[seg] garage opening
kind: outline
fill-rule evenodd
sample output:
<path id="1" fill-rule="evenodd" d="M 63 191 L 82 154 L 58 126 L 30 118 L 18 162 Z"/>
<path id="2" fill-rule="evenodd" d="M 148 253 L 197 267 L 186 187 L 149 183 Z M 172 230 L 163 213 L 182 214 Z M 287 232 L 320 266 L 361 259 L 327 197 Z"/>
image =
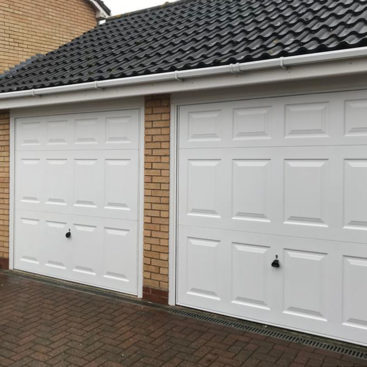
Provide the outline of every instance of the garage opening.
<path id="1" fill-rule="evenodd" d="M 134 109 L 89 113 L 85 113 L 19 118 L 15 120 L 15 153 L 14 268 L 20 270 L 105 288 L 136 295 L 138 290 L 139 197 L 140 137 L 140 110 Z"/>
<path id="2" fill-rule="evenodd" d="M 178 109 L 178 187 L 177 304 L 367 345 L 367 95 L 366 91 L 316 94 L 200 104 L 181 105 Z"/>

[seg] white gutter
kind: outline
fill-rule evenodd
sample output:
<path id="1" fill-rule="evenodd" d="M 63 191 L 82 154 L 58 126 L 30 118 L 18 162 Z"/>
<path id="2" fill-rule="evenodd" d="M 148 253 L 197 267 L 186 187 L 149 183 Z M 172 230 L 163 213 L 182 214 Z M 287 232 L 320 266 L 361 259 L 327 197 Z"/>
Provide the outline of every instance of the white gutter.
<path id="1" fill-rule="evenodd" d="M 213 77 L 228 74 L 241 74 L 246 75 L 246 72 L 261 71 L 272 69 L 279 69 L 287 70 L 292 67 L 337 61 L 351 61 L 359 58 L 367 58 L 367 47 L 354 48 L 354 49 L 335 51 L 298 56 L 284 57 L 268 60 L 233 64 L 224 66 L 212 67 L 197 69 L 155 74 L 143 76 L 130 77 L 91 82 L 75 84 L 70 85 L 4 93 L 0 93 L 0 100 L 5 100 L 29 97 L 33 97 L 58 94 L 62 93 L 87 91 L 117 87 L 121 87 L 148 84 L 150 85 L 170 81 L 178 81 L 182 82 L 186 80 L 198 78 Z"/>

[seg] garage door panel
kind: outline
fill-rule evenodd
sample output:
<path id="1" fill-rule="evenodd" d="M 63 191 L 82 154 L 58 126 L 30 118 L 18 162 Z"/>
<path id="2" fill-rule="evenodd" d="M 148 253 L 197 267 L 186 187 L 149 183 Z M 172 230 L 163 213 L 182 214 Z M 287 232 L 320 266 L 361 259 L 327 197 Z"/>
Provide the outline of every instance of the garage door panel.
<path id="1" fill-rule="evenodd" d="M 220 174 L 218 167 L 221 163 L 221 159 L 200 160 L 188 160 L 188 186 L 190 189 L 187 194 L 188 196 L 188 215 L 193 216 L 198 215 L 196 216 L 214 217 L 221 218 L 221 212 L 220 203 L 216 200 L 220 191 L 218 183 L 217 185 Z"/>
<path id="2" fill-rule="evenodd" d="M 329 223 L 327 204 L 328 200 L 328 186 L 330 183 L 328 172 L 329 163 L 327 159 L 284 159 L 284 211 L 285 215 L 284 219 L 285 223 L 289 223 L 314 226 L 320 226 L 327 227 Z"/>
<path id="3" fill-rule="evenodd" d="M 367 257 L 347 256 L 343 256 L 343 324 L 351 328 L 357 328 L 365 330 L 367 333 L 367 316 L 366 312 L 367 306 L 367 302 L 363 288 L 367 283 Z"/>
<path id="4" fill-rule="evenodd" d="M 130 149 L 138 149 L 139 145 L 139 129 L 136 128 L 136 122 L 139 118 L 139 110 L 126 110 L 122 111 L 110 112 L 105 115 L 105 145 L 107 148 Z"/>
<path id="5" fill-rule="evenodd" d="M 41 257 L 42 239 L 41 235 L 42 227 L 42 221 L 40 216 L 36 213 L 24 212 L 16 217 L 15 226 L 17 233 L 16 242 L 17 240 L 17 246 L 15 249 L 15 265 L 24 270 L 34 271 L 42 262 Z M 29 242 L 29 238 L 33 238 L 32 242 Z"/>
<path id="6" fill-rule="evenodd" d="M 346 159 L 344 163 L 344 224 L 346 229 L 352 229 L 367 230 L 367 189 L 366 191 L 367 183 L 367 159 Z"/>
<path id="7" fill-rule="evenodd" d="M 232 206 L 232 217 L 233 221 L 239 221 L 243 220 L 248 221 L 270 222 L 272 218 L 270 207 L 271 199 L 271 164 L 271 159 L 232 159 L 232 196 L 231 200 Z"/>
<path id="8" fill-rule="evenodd" d="M 367 138 L 367 122 L 366 118 L 367 110 L 367 98 L 363 99 L 346 100 L 344 108 L 345 108 L 344 125 L 344 132 L 346 137 L 357 138 Z"/>
<path id="9" fill-rule="evenodd" d="M 183 147 L 196 146 L 214 147 L 223 145 L 228 138 L 228 133 L 222 123 L 229 111 L 224 109 L 225 105 L 216 105 L 208 104 L 206 105 L 202 105 L 186 107 L 182 107 L 181 112 L 187 122 L 180 128 L 181 143 Z"/>
<path id="10" fill-rule="evenodd" d="M 138 209 L 137 205 L 138 201 L 139 173 L 139 161 L 138 163 L 139 155 L 137 151 L 125 150 L 127 151 L 120 151 L 110 152 L 104 156 L 104 173 L 103 171 L 104 182 L 102 185 L 104 189 L 103 194 L 103 207 L 106 216 L 111 217 L 135 220 L 138 220 Z"/>
<path id="11" fill-rule="evenodd" d="M 106 287 L 116 289 L 123 289 L 129 293 L 133 293 L 136 286 L 137 269 L 136 248 L 137 228 L 136 223 L 116 221 L 114 222 L 105 222 L 103 229 L 104 242 L 103 253 L 103 269 L 102 282 Z"/>
<path id="12" fill-rule="evenodd" d="M 226 243 L 224 238 L 214 231 L 203 229 L 200 230 L 187 228 L 182 228 L 181 231 L 180 241 L 183 245 L 179 249 L 180 253 L 180 257 L 183 261 L 179 268 L 180 279 L 183 281 L 179 284 L 181 301 L 186 304 L 194 303 L 198 303 L 204 308 L 214 309 L 221 306 L 214 306 L 222 303 L 227 296 L 228 291 L 225 286 L 228 275 L 223 267 L 223 260 L 226 255 L 225 250 Z M 213 278 L 217 280 L 214 283 Z"/>
<path id="13" fill-rule="evenodd" d="M 101 194 L 102 184 L 102 167 L 101 156 L 93 155 L 87 155 L 83 157 L 79 155 L 73 160 L 73 166 L 75 178 L 73 183 L 74 185 L 73 189 L 74 193 L 73 201 L 74 211 L 77 214 L 100 215 L 99 211 L 102 205 L 101 199 L 102 193 Z"/>
<path id="14" fill-rule="evenodd" d="M 328 102 L 317 102 L 313 103 L 291 104 L 285 104 L 285 138 L 307 138 L 312 137 L 314 138 L 329 137 L 329 124 L 330 120 L 329 115 L 329 106 Z"/>
<path id="15" fill-rule="evenodd" d="M 182 165 L 183 169 L 180 173 L 180 178 L 185 184 L 186 189 L 180 192 L 180 199 L 183 204 L 181 208 L 181 216 L 186 218 L 187 221 L 198 219 L 204 223 L 214 223 L 225 216 L 226 206 L 221 193 L 226 189 L 223 175 L 223 171 L 229 168 L 224 166 L 224 160 L 222 156 L 216 152 L 209 151 L 204 154 L 186 155 L 182 157 Z"/>
<path id="16" fill-rule="evenodd" d="M 101 233 L 100 229 L 96 223 L 93 223 L 93 220 L 85 220 L 85 218 L 80 218 L 80 220 L 75 219 L 71 226 L 72 240 L 74 245 L 71 260 L 70 266 L 73 273 L 73 278 L 80 282 L 92 284 L 94 283 L 98 283 L 99 265 L 101 256 L 100 245 L 102 242 Z"/>
<path id="17" fill-rule="evenodd" d="M 327 289 L 328 285 L 326 281 L 327 277 L 327 254 L 318 252 L 283 249 L 283 255 L 284 303 L 284 313 L 306 318 L 323 321 L 327 321 L 327 306 L 326 298 L 328 295 Z"/>
<path id="18" fill-rule="evenodd" d="M 188 292 L 190 295 L 194 295 L 198 297 L 210 298 L 216 300 L 220 300 L 221 292 L 215 285 L 219 282 L 212 282 L 213 278 L 221 277 L 222 273 L 219 266 L 220 258 L 220 247 L 222 246 L 221 241 L 208 238 L 187 237 L 187 266 L 191 269 L 187 276 L 188 288 Z"/>
<path id="19" fill-rule="evenodd" d="M 100 146 L 103 142 L 104 131 L 103 130 L 103 123 L 102 119 L 98 115 L 92 114 L 82 114 L 79 116 L 73 116 L 73 143 L 76 148 L 81 149 L 93 149 L 92 146 Z"/>
<path id="20" fill-rule="evenodd" d="M 233 141 L 244 141 L 262 139 L 272 139 L 271 120 L 271 112 L 272 106 L 258 106 L 256 107 L 234 107 L 233 112 Z"/>
<path id="21" fill-rule="evenodd" d="M 44 209 L 51 212 L 68 213 L 71 209 L 73 169 L 70 159 L 67 154 L 61 154 L 55 155 L 47 155 L 43 163 L 44 165 L 44 170 L 43 172 L 44 176 L 42 184 L 42 189 L 44 200 Z"/>
<path id="22" fill-rule="evenodd" d="M 42 118 L 35 117 L 37 118 L 27 118 L 17 119 L 17 134 L 16 149 L 35 149 L 40 148 L 44 141 L 44 134 Z"/>
<path id="23" fill-rule="evenodd" d="M 16 206 L 31 210 L 35 210 L 42 205 L 43 198 L 42 194 L 43 194 L 42 190 L 44 175 L 44 165 L 43 161 L 40 157 L 30 154 L 22 154 L 16 158 L 16 175 L 18 179 L 16 182 L 16 188 L 17 194 Z"/>
<path id="24" fill-rule="evenodd" d="M 271 262 L 270 246 L 232 242 L 231 245 L 232 249 L 231 268 L 231 282 L 232 286 L 231 297 L 231 302 L 244 308 L 256 308 L 264 310 L 270 310 L 271 304 L 270 296 L 271 288 L 271 282 L 270 275 L 265 272 Z"/>
<path id="25" fill-rule="evenodd" d="M 69 231 L 70 225 L 65 218 L 45 218 L 44 229 L 44 235 L 42 241 L 42 253 L 43 263 L 41 269 L 42 273 L 59 278 L 66 278 L 68 274 L 69 259 L 72 251 L 72 243 L 64 235 Z"/>
<path id="26" fill-rule="evenodd" d="M 72 143 L 71 139 L 72 135 L 72 126 L 71 122 L 69 118 L 64 116 L 55 116 L 57 117 L 43 118 L 45 130 L 45 144 L 48 149 L 53 147 L 62 149 L 62 148 L 67 146 Z"/>

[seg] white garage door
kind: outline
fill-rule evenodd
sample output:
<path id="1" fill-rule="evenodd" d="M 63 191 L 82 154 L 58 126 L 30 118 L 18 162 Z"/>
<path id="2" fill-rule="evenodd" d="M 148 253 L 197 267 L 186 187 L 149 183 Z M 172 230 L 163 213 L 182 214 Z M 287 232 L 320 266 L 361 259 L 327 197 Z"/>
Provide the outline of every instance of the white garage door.
<path id="1" fill-rule="evenodd" d="M 178 304 L 346 340 L 367 345 L 367 92 L 342 92 L 326 94 L 285 97 L 180 106 L 179 111 L 179 160 L 178 295 Z M 271 266 L 278 257 L 280 268 Z"/>
<path id="2" fill-rule="evenodd" d="M 137 294 L 138 236 L 139 139 L 139 109 L 107 112 L 63 115 L 48 117 L 21 118 L 16 120 L 15 125 L 16 152 L 15 157 L 15 209 L 14 264 L 17 269 L 111 289 L 133 294 Z M 70 231 L 70 238 L 66 236 Z"/>

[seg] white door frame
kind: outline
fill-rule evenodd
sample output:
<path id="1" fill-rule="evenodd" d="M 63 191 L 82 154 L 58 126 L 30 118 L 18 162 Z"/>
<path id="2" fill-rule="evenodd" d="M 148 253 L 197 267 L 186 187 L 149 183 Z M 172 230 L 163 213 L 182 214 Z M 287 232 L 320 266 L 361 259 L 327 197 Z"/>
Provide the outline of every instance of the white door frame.
<path id="1" fill-rule="evenodd" d="M 100 112 L 112 110 L 139 109 L 139 187 L 138 206 L 139 210 L 138 219 L 138 245 L 137 268 L 137 297 L 142 299 L 143 293 L 143 265 L 144 217 L 144 119 L 144 98 L 129 99 L 99 103 L 85 103 L 78 106 L 74 105 L 70 105 L 55 107 L 46 107 L 38 109 L 33 108 L 29 109 L 15 110 L 10 110 L 10 136 L 9 159 L 10 170 L 9 195 L 9 269 L 14 270 L 14 234 L 15 196 L 15 120 L 20 117 L 57 115 L 70 113 L 81 112 Z"/>
<path id="2" fill-rule="evenodd" d="M 178 124 L 178 104 L 173 102 L 171 104 L 170 138 L 170 187 L 169 222 L 169 259 L 168 257 L 169 265 L 169 279 L 168 302 L 170 306 L 176 305 L 176 268 L 177 256 L 176 252 L 177 246 L 176 242 L 178 225 L 177 221 L 178 197 L 177 198 L 178 190 L 178 170 L 177 172 L 178 165 L 177 161 L 178 153 L 177 155 L 178 145 L 178 134 L 177 130 Z"/>

